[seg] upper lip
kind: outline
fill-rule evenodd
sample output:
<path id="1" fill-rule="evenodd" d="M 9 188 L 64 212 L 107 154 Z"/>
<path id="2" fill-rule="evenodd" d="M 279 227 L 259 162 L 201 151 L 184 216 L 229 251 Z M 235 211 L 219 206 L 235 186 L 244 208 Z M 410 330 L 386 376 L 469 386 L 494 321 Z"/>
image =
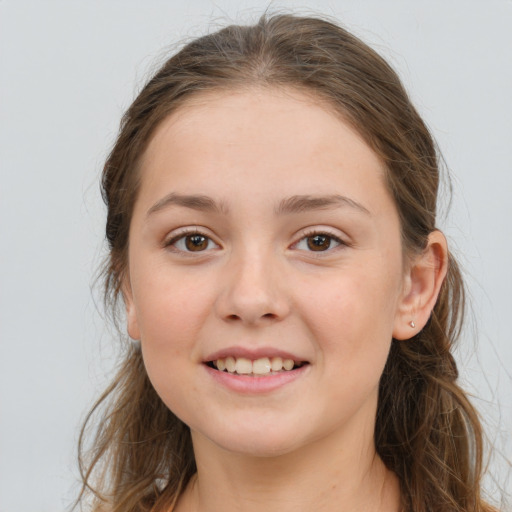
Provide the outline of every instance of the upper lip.
<path id="1" fill-rule="evenodd" d="M 251 360 L 255 360 L 266 357 L 272 358 L 273 357 L 280 357 L 283 359 L 291 359 L 297 362 L 307 362 L 307 360 L 295 354 L 273 347 L 266 347 L 250 348 L 239 346 L 234 346 L 230 347 L 227 347 L 212 353 L 206 357 L 204 361 L 207 362 L 214 361 L 220 359 L 224 359 L 229 356 L 237 358 L 246 358 Z"/>

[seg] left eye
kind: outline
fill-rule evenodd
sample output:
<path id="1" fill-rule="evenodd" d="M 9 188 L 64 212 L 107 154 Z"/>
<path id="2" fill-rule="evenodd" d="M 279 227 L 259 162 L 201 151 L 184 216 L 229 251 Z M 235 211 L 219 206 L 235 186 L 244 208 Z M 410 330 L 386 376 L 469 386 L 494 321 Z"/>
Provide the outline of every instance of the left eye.
<path id="1" fill-rule="evenodd" d="M 202 234 L 198 233 L 192 233 L 183 235 L 172 240 L 169 244 L 175 248 L 180 251 L 187 252 L 200 252 L 205 251 L 211 249 L 218 248 L 218 245 L 212 240 L 208 237 Z"/>
<path id="2" fill-rule="evenodd" d="M 342 241 L 338 238 L 332 235 L 324 233 L 316 233 L 307 236 L 301 239 L 294 247 L 300 250 L 319 252 L 324 252 L 339 246 L 342 245 Z"/>

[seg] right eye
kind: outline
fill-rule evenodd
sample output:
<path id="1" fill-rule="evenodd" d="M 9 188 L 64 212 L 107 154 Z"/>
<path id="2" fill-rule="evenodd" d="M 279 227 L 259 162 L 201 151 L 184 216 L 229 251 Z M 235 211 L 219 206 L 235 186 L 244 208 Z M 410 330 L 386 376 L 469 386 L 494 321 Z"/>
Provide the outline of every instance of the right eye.
<path id="1" fill-rule="evenodd" d="M 171 239 L 166 245 L 178 251 L 185 252 L 202 252 L 214 249 L 218 249 L 219 247 L 211 238 L 199 232 L 192 232 L 188 233 L 183 233 Z"/>

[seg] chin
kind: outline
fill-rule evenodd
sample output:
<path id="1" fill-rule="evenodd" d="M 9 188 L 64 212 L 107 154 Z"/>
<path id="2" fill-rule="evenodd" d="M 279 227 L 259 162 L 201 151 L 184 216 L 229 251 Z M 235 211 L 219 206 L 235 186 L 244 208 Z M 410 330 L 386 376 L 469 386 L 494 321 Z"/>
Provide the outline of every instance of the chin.
<path id="1" fill-rule="evenodd" d="M 251 457 L 266 457 L 270 458 L 284 455 L 294 451 L 307 442 L 307 435 L 302 436 L 296 426 L 288 425 L 275 421 L 270 424 L 264 424 L 257 422 L 250 422 L 244 425 L 238 424 L 230 427 L 225 425 L 214 431 L 204 431 L 200 434 L 192 429 L 192 438 L 194 443 L 201 438 L 205 438 L 210 442 L 225 451 Z"/>
<path id="2" fill-rule="evenodd" d="M 250 457 L 271 458 L 285 455 L 294 451 L 297 447 L 296 445 L 291 443 L 289 437 L 286 441 L 281 439 L 268 438 L 264 439 L 257 438 L 245 439 L 227 440 L 220 440 L 219 446 L 225 450 L 236 454 Z"/>

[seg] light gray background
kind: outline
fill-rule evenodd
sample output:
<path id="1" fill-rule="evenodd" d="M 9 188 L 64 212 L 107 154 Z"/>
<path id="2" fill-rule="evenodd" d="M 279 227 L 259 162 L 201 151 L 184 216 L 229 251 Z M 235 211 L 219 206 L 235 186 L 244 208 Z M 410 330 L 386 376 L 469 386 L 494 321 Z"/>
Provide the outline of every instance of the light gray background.
<path id="1" fill-rule="evenodd" d="M 76 492 L 75 448 L 79 425 L 89 404 L 103 386 L 112 366 L 113 338 L 96 309 L 91 288 L 95 271 L 102 256 L 103 210 L 97 183 L 102 163 L 115 136 L 120 116 L 167 46 L 189 36 L 199 35 L 227 19 L 252 22 L 269 3 L 258 1 L 54 1 L 0 0 L 0 383 L 0 512 L 63 511 Z M 512 317 L 512 2 L 508 0 L 456 0 L 374 1 L 339 0 L 274 3 L 272 7 L 297 7 L 334 16 L 386 56 L 398 69 L 415 102 L 435 134 L 454 177 L 455 193 L 451 213 L 442 223 L 467 272 L 477 327 L 468 330 L 458 357 L 466 387 L 481 398 L 476 402 L 487 424 L 490 439 L 510 460 L 512 452 L 512 341 L 509 328 Z M 505 461 L 498 455 L 490 465 L 501 486 L 511 490 Z M 489 480 L 489 492 L 497 498 L 495 484 Z"/>

